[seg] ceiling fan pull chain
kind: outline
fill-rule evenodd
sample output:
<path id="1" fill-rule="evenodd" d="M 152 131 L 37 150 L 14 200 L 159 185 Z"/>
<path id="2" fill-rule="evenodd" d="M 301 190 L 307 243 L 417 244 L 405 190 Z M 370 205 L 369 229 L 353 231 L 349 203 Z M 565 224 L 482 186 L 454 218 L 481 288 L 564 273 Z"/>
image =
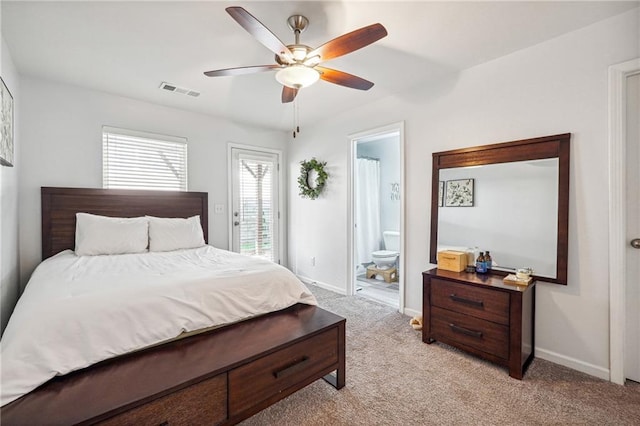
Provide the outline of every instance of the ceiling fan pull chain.
<path id="1" fill-rule="evenodd" d="M 296 138 L 296 128 L 297 124 L 296 117 L 296 111 L 297 101 L 294 97 L 294 100 L 292 104 L 293 112 L 292 116 L 293 120 L 292 119 L 292 124 L 293 132 L 292 130 L 293 136 L 293 138 Z"/>
<path id="2" fill-rule="evenodd" d="M 300 132 L 299 119 L 299 102 L 297 97 L 294 101 L 294 132 L 295 134 L 299 134 Z"/>

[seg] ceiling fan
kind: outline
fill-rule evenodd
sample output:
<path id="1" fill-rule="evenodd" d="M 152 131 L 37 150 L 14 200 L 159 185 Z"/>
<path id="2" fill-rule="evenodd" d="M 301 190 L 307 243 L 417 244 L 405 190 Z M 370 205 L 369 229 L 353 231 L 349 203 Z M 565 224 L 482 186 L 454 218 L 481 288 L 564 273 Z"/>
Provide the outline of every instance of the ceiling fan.
<path id="1" fill-rule="evenodd" d="M 332 83 L 355 89 L 368 90 L 375 84 L 362 78 L 337 70 L 320 66 L 319 64 L 352 52 L 373 43 L 387 35 L 385 27 L 378 23 L 364 27 L 336 38 L 315 49 L 300 43 L 300 35 L 307 27 L 309 23 L 308 19 L 301 15 L 293 15 L 288 18 L 287 23 L 295 35 L 295 44 L 286 45 L 265 26 L 252 15 L 242 7 L 229 7 L 225 10 L 246 30 L 260 42 L 274 53 L 276 64 L 230 68 L 204 72 L 208 77 L 241 75 L 278 70 L 276 77 L 277 81 L 283 85 L 282 98 L 283 103 L 292 102 L 301 88 L 311 85 L 319 79 Z"/>

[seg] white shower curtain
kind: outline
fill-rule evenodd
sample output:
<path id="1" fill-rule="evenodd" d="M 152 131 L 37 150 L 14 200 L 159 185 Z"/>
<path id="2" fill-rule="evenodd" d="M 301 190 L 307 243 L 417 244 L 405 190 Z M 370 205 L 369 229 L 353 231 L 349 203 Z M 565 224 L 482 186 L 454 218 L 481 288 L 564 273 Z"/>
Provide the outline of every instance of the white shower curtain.
<path id="1" fill-rule="evenodd" d="M 358 158 L 356 164 L 356 197 L 355 201 L 356 217 L 356 267 L 360 268 L 362 264 L 368 263 L 372 261 L 372 252 L 380 250 L 381 244 L 380 203 L 380 164 L 379 160 L 363 158 Z"/>

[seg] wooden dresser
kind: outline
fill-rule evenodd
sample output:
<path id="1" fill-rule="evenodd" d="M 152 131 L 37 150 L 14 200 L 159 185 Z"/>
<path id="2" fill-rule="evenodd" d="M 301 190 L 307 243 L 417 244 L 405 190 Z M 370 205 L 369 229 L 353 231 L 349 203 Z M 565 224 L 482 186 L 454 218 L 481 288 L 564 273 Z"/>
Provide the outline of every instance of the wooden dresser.
<path id="1" fill-rule="evenodd" d="M 510 377 L 522 379 L 525 370 L 534 357 L 534 325 L 535 281 L 528 286 L 505 285 L 502 276 L 488 274 L 484 275 L 461 272 L 455 272 L 433 269 L 423 273 L 423 314 L 424 324 L 422 334 L 423 342 L 430 344 L 437 340 L 456 347 L 508 368 Z"/>

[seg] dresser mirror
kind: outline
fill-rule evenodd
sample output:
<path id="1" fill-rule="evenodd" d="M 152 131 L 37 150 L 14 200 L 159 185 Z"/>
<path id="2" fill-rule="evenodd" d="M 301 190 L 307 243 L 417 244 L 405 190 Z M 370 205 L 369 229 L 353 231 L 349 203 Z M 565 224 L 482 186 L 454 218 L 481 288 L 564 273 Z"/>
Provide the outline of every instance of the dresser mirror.
<path id="1" fill-rule="evenodd" d="M 437 252 L 446 249 L 474 252 L 489 250 L 494 263 L 493 272 L 501 274 L 513 273 L 517 268 L 532 268 L 535 278 L 543 281 L 567 285 L 567 271 L 569 168 L 569 147 L 570 133 L 553 136 L 433 153 L 430 261 L 436 264 Z"/>

